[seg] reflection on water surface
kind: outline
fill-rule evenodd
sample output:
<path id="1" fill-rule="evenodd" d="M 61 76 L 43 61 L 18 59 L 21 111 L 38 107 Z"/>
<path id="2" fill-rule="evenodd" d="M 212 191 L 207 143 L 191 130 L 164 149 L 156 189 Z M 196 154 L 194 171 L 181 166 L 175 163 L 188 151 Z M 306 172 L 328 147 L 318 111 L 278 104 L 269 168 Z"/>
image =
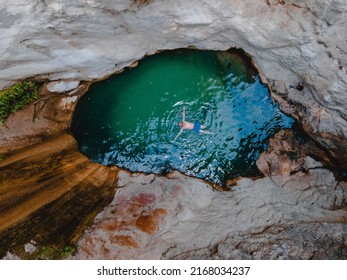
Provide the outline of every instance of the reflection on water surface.
<path id="1" fill-rule="evenodd" d="M 266 146 L 268 138 L 281 128 L 291 127 L 293 120 L 281 113 L 272 101 L 266 86 L 262 84 L 252 68 L 247 67 L 239 55 L 226 52 L 187 50 L 176 50 L 163 52 L 142 60 L 137 67 L 101 82 L 94 84 L 78 103 L 72 123 L 72 131 L 78 142 L 80 150 L 94 161 L 107 165 L 115 165 L 134 171 L 141 171 L 151 173 L 161 173 L 176 169 L 186 174 L 202 178 L 222 185 L 227 179 L 240 175 L 253 175 L 257 173 L 255 162 L 261 152 Z M 186 120 L 191 122 L 200 121 L 212 135 L 185 130 L 176 141 L 172 141 L 180 130 L 178 123 L 182 118 L 182 109 L 186 107 Z"/>

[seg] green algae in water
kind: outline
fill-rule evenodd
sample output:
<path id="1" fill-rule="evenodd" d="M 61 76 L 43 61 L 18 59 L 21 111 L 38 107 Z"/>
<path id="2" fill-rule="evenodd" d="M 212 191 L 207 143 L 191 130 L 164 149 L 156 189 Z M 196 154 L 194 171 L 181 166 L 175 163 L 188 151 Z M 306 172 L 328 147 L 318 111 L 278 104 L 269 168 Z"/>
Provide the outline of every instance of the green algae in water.
<path id="1" fill-rule="evenodd" d="M 72 131 L 78 142 L 80 151 L 96 162 L 106 165 L 116 165 L 132 171 L 140 171 L 150 173 L 164 173 L 175 169 L 187 174 L 219 184 L 223 184 L 230 178 L 238 176 L 252 176 L 258 172 L 255 163 L 259 155 L 266 147 L 268 138 L 281 128 L 290 128 L 294 121 L 280 112 L 279 108 L 271 100 L 267 87 L 261 83 L 254 70 L 248 67 L 236 53 L 189 50 L 176 50 L 163 52 L 142 60 L 136 68 L 128 69 L 123 73 L 93 85 L 87 93 L 79 100 L 72 123 Z M 207 126 L 206 130 L 211 131 L 212 135 L 185 130 L 176 141 L 172 141 L 180 130 L 178 123 L 182 118 L 183 107 L 187 109 L 186 120 L 191 122 L 198 121 Z"/>

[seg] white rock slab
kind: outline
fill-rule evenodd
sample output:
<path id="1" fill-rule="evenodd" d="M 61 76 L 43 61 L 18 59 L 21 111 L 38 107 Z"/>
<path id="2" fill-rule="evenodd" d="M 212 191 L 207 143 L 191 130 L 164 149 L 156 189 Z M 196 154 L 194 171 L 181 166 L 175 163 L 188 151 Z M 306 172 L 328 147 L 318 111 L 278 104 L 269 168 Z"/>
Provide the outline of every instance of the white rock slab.
<path id="1" fill-rule="evenodd" d="M 61 80 L 63 81 L 56 81 L 52 82 L 47 85 L 47 89 L 51 92 L 60 93 L 66 92 L 74 89 L 77 88 L 80 82 L 78 81 L 67 81 Z"/>

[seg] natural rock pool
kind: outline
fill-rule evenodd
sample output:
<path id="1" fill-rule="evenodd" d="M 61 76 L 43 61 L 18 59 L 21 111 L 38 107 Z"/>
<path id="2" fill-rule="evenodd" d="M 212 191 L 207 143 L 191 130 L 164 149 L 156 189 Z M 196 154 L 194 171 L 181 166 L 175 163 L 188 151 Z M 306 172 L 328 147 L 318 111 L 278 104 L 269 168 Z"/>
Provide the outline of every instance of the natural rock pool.
<path id="1" fill-rule="evenodd" d="M 122 73 L 91 86 L 89 90 L 79 101 L 75 111 L 72 123 L 72 132 L 78 142 L 80 151 L 96 162 L 106 165 L 115 165 L 133 171 L 140 171 L 150 173 L 163 173 L 175 169 L 187 174 L 219 184 L 224 184 L 228 179 L 241 175 L 251 176 L 257 173 L 255 162 L 259 155 L 266 147 L 268 139 L 279 129 L 291 127 L 294 121 L 282 113 L 269 95 L 268 89 L 260 80 L 254 69 L 244 56 L 235 51 L 224 52 L 189 50 L 174 50 L 160 53 L 143 59 L 136 68 L 129 68 Z M 211 134 L 197 133 L 187 129 L 174 141 L 181 128 L 177 124 L 181 121 L 184 108 L 186 109 L 186 120 L 190 122 L 199 121 Z"/>

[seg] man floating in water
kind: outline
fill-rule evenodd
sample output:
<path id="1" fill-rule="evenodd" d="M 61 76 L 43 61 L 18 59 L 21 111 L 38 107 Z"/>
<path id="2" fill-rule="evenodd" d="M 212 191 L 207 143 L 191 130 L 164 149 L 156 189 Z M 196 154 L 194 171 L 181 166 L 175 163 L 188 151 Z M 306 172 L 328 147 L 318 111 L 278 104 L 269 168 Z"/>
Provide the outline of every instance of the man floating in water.
<path id="1" fill-rule="evenodd" d="M 180 136 L 184 129 L 186 129 L 194 131 L 198 133 L 212 134 L 214 134 L 210 132 L 205 130 L 203 130 L 207 127 L 203 125 L 202 126 L 200 122 L 196 121 L 193 123 L 186 121 L 185 118 L 186 110 L 184 106 L 183 109 L 183 117 L 182 122 L 179 122 L 178 124 L 181 128 L 181 129 L 175 138 L 174 141 Z"/>

